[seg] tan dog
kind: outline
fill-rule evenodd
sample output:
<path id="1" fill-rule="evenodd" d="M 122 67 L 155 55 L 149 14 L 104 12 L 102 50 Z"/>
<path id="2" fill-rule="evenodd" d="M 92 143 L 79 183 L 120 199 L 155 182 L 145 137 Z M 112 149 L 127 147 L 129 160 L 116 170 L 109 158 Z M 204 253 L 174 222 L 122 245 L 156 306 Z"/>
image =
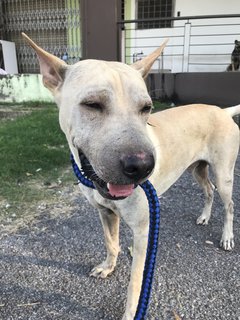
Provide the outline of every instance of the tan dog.
<path id="1" fill-rule="evenodd" d="M 191 169 L 196 179 L 203 188 L 206 198 L 203 212 L 197 220 L 197 224 L 207 224 L 211 214 L 214 188 L 208 177 L 208 167 L 211 166 L 216 179 L 215 184 L 225 206 L 225 217 L 221 245 L 226 250 L 230 250 L 234 247 L 233 234 L 233 210 L 232 191 L 234 167 L 239 147 L 239 130 L 232 117 L 240 112 L 240 106 L 230 108 L 223 110 L 215 106 L 203 105 L 192 105 L 180 107 L 150 115 L 152 104 L 143 79 L 148 73 L 155 60 L 161 53 L 166 43 L 146 58 L 130 66 L 117 62 L 108 62 L 92 60 L 85 60 L 69 66 L 59 59 L 41 49 L 25 35 L 23 35 L 38 55 L 44 85 L 51 90 L 59 107 L 61 127 L 65 134 L 71 150 L 79 167 L 82 167 L 86 174 L 95 183 L 96 191 L 80 185 L 83 192 L 93 206 L 99 210 L 104 231 L 107 250 L 107 259 L 92 270 L 91 275 L 104 278 L 114 270 L 119 250 L 119 218 L 123 218 L 133 231 L 134 240 L 132 268 L 125 313 L 123 319 L 133 319 L 139 296 L 147 243 L 149 217 L 147 201 L 142 189 L 137 186 L 151 175 L 150 179 L 160 195 L 166 191 L 180 176 L 187 168 Z"/>

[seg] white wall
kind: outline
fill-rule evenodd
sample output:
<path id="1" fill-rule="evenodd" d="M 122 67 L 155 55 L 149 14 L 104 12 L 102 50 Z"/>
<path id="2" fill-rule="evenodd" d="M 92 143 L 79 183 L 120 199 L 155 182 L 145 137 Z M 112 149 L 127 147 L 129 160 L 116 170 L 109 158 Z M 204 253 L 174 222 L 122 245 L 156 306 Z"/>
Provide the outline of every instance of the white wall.
<path id="1" fill-rule="evenodd" d="M 180 11 L 182 16 L 205 15 L 231 14 L 233 14 L 240 13 L 240 1 L 238 0 L 183 0 L 175 0 L 175 15 L 173 16 L 177 16 L 177 12 Z"/>

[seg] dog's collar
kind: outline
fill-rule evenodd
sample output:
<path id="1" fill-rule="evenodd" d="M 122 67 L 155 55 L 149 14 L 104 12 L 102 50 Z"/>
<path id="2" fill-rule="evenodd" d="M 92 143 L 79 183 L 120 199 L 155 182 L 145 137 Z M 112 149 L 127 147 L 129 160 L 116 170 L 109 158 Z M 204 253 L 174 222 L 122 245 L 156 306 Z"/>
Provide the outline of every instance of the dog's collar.
<path id="1" fill-rule="evenodd" d="M 71 154 L 70 158 L 72 165 L 73 170 L 79 182 L 80 182 L 87 187 L 95 189 L 95 187 L 92 181 L 87 178 L 84 174 L 79 168 L 74 159 L 73 154 Z"/>
<path id="2" fill-rule="evenodd" d="M 158 241 L 160 222 L 160 203 L 156 191 L 148 179 L 147 181 L 140 185 L 144 191 L 146 195 L 148 201 L 149 207 L 149 229 L 147 250 L 144 268 L 143 274 L 142 285 L 137 308 L 134 320 L 143 320 L 146 315 L 150 297 L 155 264 L 158 245 Z M 76 163 L 72 154 L 71 155 L 71 161 L 74 173 L 79 181 L 84 185 L 91 188 L 95 189 L 93 182 L 83 175 L 83 174 Z"/>

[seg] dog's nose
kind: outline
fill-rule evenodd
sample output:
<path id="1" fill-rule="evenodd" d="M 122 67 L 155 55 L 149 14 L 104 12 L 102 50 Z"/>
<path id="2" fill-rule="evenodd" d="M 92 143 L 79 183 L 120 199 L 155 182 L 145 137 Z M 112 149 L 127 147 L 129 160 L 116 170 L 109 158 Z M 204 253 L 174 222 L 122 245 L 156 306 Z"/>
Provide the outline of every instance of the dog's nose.
<path id="1" fill-rule="evenodd" d="M 149 154 L 141 153 L 139 154 L 129 155 L 125 155 L 121 157 L 120 161 L 124 175 L 136 181 L 140 180 L 148 176 L 152 171 L 154 167 L 155 163 L 154 159 L 153 154 Z"/>

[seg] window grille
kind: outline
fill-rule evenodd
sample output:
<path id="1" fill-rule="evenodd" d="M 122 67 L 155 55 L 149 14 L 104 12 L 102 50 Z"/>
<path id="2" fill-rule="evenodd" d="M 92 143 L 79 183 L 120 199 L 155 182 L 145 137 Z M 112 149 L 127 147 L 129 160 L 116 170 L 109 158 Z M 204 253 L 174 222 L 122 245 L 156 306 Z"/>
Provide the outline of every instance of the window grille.
<path id="1" fill-rule="evenodd" d="M 173 0 L 137 0 L 137 15 L 138 19 L 156 19 L 163 18 L 172 17 L 173 11 Z M 139 22 L 138 25 L 138 29 L 164 28 L 168 28 L 172 26 L 172 24 L 170 20 L 158 20 L 160 21 L 143 22 Z"/>
<path id="2" fill-rule="evenodd" d="M 46 50 L 71 64 L 81 59 L 81 46 L 80 23 L 80 0 L 4 0 L 0 0 L 0 38 L 4 40 L 15 42 L 17 54 L 19 71 L 21 73 L 39 73 L 39 68 L 37 59 L 33 50 L 29 47 L 21 36 L 21 32 L 24 32 L 38 44 Z"/>
<path id="3" fill-rule="evenodd" d="M 121 20 L 124 20 L 125 18 L 125 0 L 121 0 Z"/>

